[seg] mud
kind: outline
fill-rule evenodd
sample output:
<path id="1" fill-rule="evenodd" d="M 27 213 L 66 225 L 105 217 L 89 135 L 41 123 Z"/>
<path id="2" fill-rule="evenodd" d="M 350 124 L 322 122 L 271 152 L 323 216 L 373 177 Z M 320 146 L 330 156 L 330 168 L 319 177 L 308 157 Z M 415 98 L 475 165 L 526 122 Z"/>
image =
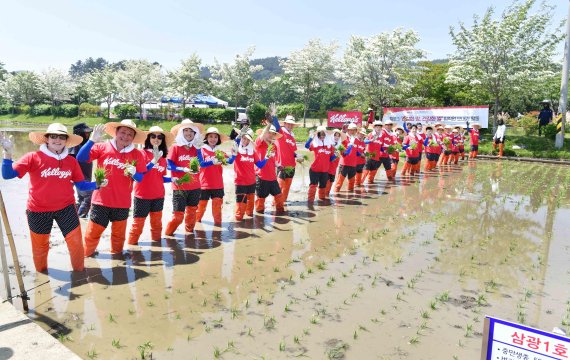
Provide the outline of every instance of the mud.
<path id="1" fill-rule="evenodd" d="M 109 229 L 104 234 L 97 257 L 86 259 L 86 274 L 71 274 L 67 251 L 59 229 L 53 228 L 48 275 L 25 272 L 26 288 L 50 281 L 30 292 L 30 317 L 83 358 L 114 359 L 195 359 L 222 358 L 273 359 L 297 357 L 343 359 L 471 359 L 479 358 L 483 320 L 486 314 L 550 330 L 555 326 L 570 330 L 570 249 L 567 239 L 570 211 L 569 193 L 570 173 L 566 166 L 486 161 L 449 167 L 445 171 L 387 183 L 382 174 L 376 184 L 354 194 L 342 192 L 327 204 L 306 205 L 308 168 L 298 166 L 286 215 L 276 215 L 268 208 L 265 214 L 237 223 L 232 221 L 234 198 L 231 166 L 225 170 L 226 192 L 222 227 L 214 227 L 209 208 L 202 224 L 198 225 L 195 235 L 163 239 L 153 244 L 147 227 L 139 246 L 130 247 L 120 259 L 109 254 Z M 25 218 L 27 180 L 0 181 L 23 266 L 34 269 Z M 18 152 L 30 151 L 23 134 L 17 142 Z M 172 207 L 170 196 L 165 200 L 164 223 L 168 220 Z"/>

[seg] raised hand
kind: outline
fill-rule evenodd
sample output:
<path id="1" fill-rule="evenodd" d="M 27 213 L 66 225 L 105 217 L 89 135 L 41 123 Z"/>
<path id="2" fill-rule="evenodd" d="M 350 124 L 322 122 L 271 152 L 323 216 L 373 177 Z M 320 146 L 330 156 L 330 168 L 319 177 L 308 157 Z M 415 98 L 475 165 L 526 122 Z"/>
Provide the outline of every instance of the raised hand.
<path id="1" fill-rule="evenodd" d="M 193 146 L 194 144 L 195 148 L 200 149 L 204 144 L 204 137 L 201 133 L 200 135 L 196 136 L 193 141 Z"/>
<path id="2" fill-rule="evenodd" d="M 101 142 L 104 134 L 105 126 L 104 124 L 98 124 L 94 126 L 90 139 L 91 140 L 95 143 Z"/>
<path id="3" fill-rule="evenodd" d="M 1 145 L 3 149 L 5 154 L 11 156 L 13 152 L 14 144 L 12 135 L 8 136 L 4 131 L 0 136 L 0 145 Z"/>
<path id="4" fill-rule="evenodd" d="M 276 103 L 271 103 L 269 107 L 269 110 L 272 117 L 276 116 L 277 114 L 277 108 Z"/>
<path id="5" fill-rule="evenodd" d="M 163 152 L 159 150 L 158 146 L 153 146 L 153 151 L 152 149 L 153 157 L 152 163 L 155 164 L 156 164 L 162 156 L 163 154 Z"/>
<path id="6" fill-rule="evenodd" d="M 136 167 L 132 165 L 128 164 L 130 165 L 126 165 L 125 169 L 132 177 L 136 172 Z"/>

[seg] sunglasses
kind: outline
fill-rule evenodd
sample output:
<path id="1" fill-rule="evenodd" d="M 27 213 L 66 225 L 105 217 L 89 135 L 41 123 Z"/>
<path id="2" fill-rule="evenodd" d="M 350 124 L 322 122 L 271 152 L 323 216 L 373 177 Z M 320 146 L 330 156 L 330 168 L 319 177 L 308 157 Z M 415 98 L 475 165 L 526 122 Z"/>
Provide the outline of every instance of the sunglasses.
<path id="1" fill-rule="evenodd" d="M 166 137 L 162 134 L 150 134 L 150 139 L 153 139 L 158 138 L 160 140 L 164 140 L 165 138 Z"/>
<path id="2" fill-rule="evenodd" d="M 49 134 L 46 136 L 50 139 L 56 140 L 54 139 L 66 140 L 68 139 L 68 135 Z"/>

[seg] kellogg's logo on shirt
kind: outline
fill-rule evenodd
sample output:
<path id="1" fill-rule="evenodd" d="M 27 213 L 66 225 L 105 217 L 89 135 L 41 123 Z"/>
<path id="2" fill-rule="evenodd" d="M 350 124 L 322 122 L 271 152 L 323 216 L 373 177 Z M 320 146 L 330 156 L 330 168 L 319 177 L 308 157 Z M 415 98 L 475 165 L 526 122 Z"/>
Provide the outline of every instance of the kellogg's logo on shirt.
<path id="1" fill-rule="evenodd" d="M 45 178 L 50 177 L 57 177 L 61 179 L 64 179 L 72 176 L 72 172 L 71 170 L 61 171 L 59 167 L 57 168 L 50 168 L 44 169 L 41 173 L 41 177 Z"/>
<path id="2" fill-rule="evenodd" d="M 159 172 L 161 173 L 165 171 L 166 170 L 165 167 L 162 166 L 158 164 L 158 163 L 153 166 L 153 169 L 155 169 Z"/>
<path id="3" fill-rule="evenodd" d="M 322 148 L 318 150 L 317 153 L 322 153 L 326 155 L 328 155 L 332 154 L 332 151 L 326 148 Z"/>
<path id="4" fill-rule="evenodd" d="M 116 158 L 108 158 L 104 160 L 103 165 L 105 166 L 109 165 L 117 167 L 119 169 L 124 170 L 126 167 L 127 163 L 123 160 Z"/>
<path id="5" fill-rule="evenodd" d="M 296 143 L 292 140 L 290 138 L 286 138 L 285 142 L 290 145 L 292 146 L 296 146 Z"/>
<path id="6" fill-rule="evenodd" d="M 242 155 L 243 156 L 239 156 L 241 157 L 239 158 L 241 162 L 249 162 L 253 163 L 254 162 L 254 158 L 250 156 L 246 156 Z"/>
<path id="7" fill-rule="evenodd" d="M 178 162 L 186 161 L 190 161 L 194 156 L 188 155 L 180 155 L 178 158 Z"/>

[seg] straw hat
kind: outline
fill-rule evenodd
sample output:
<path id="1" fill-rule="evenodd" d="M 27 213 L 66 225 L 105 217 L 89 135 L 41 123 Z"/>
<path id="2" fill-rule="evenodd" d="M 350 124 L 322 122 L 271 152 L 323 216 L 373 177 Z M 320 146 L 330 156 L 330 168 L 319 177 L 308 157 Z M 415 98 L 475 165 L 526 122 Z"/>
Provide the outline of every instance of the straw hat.
<path id="1" fill-rule="evenodd" d="M 327 130 L 325 126 L 321 125 L 319 126 L 317 126 L 316 131 L 316 133 L 322 132 L 326 132 Z"/>
<path id="2" fill-rule="evenodd" d="M 451 131 L 454 132 L 459 132 L 459 130 L 455 128 Z"/>
<path id="3" fill-rule="evenodd" d="M 394 123 L 392 121 L 388 119 L 388 121 L 387 119 L 384 123 L 384 125 L 390 125 Z"/>
<path id="4" fill-rule="evenodd" d="M 68 137 L 66 141 L 66 147 L 74 147 L 82 143 L 83 139 L 81 136 L 68 133 L 67 127 L 60 123 L 51 123 L 45 132 L 37 131 L 39 132 L 29 132 L 29 139 L 35 144 L 39 145 L 46 144 L 47 140 L 45 135 L 52 134 L 63 135 L 67 135 Z"/>
<path id="5" fill-rule="evenodd" d="M 282 124 L 290 124 L 294 126 L 298 126 L 302 124 L 300 124 L 295 121 L 295 118 L 291 115 L 287 115 L 285 119 Z"/>
<path id="6" fill-rule="evenodd" d="M 120 122 L 110 122 L 105 125 L 105 131 L 110 137 L 115 137 L 116 135 L 117 128 L 121 127 L 125 127 L 131 129 L 136 132 L 132 143 L 140 144 L 144 144 L 146 137 L 146 132 L 142 130 L 137 128 L 135 123 L 130 119 L 125 119 Z"/>
<path id="7" fill-rule="evenodd" d="M 373 122 L 373 126 L 383 126 L 383 124 L 381 120 L 376 120 Z"/>
<path id="8" fill-rule="evenodd" d="M 433 130 L 433 126 L 431 125 L 426 125 L 425 129 L 428 130 L 429 129 Z"/>
<path id="9" fill-rule="evenodd" d="M 164 135 L 165 136 L 165 140 L 164 140 L 168 148 L 169 147 L 170 147 L 174 141 L 174 137 L 172 133 L 163 130 L 161 127 L 157 126 L 153 126 L 146 132 L 147 136 L 153 133 L 159 133 Z"/>
<path id="10" fill-rule="evenodd" d="M 404 127 L 398 126 L 397 125 L 394 129 L 394 131 L 401 130 L 403 132 L 404 132 L 406 131 L 402 128 Z"/>
<path id="11" fill-rule="evenodd" d="M 362 127 L 359 129 L 359 133 L 364 134 L 362 135 L 367 135 L 367 131 L 366 128 Z"/>
<path id="12" fill-rule="evenodd" d="M 358 128 L 356 124 L 354 123 L 350 123 L 347 128 L 347 130 L 357 130 Z"/>
<path id="13" fill-rule="evenodd" d="M 452 126 L 450 125 L 446 125 L 445 124 L 444 129 L 452 129 Z"/>
<path id="14" fill-rule="evenodd" d="M 207 144 L 207 138 L 209 134 L 217 134 L 218 136 L 218 141 L 216 145 L 219 145 L 223 142 L 225 142 L 229 140 L 229 138 L 227 135 L 221 134 L 217 128 L 215 127 L 209 127 L 206 131 L 204 137 L 204 143 Z"/>
<path id="15" fill-rule="evenodd" d="M 201 123 L 196 123 L 189 119 L 183 119 L 181 123 L 176 125 L 172 127 L 170 131 L 175 137 L 178 135 L 178 131 L 181 129 L 191 128 L 195 132 L 202 134 L 204 133 L 204 127 Z"/>
<path id="16" fill-rule="evenodd" d="M 254 133 L 252 129 L 248 129 L 246 133 L 243 135 L 241 136 L 246 138 L 250 141 L 254 141 Z"/>
<path id="17" fill-rule="evenodd" d="M 334 138 L 334 134 L 337 133 L 341 135 L 340 141 L 342 142 L 343 141 L 346 139 L 347 135 L 340 130 L 341 129 L 336 128 L 332 130 L 332 135 Z"/>
<path id="18" fill-rule="evenodd" d="M 269 132 L 273 135 L 275 139 L 278 139 L 282 137 L 283 135 L 277 131 L 274 125 L 271 125 L 269 129 Z M 256 130 L 256 134 L 259 136 L 262 134 L 263 130 L 263 128 L 259 128 L 261 129 Z"/>
<path id="19" fill-rule="evenodd" d="M 477 126 L 479 128 L 480 128 L 480 124 L 478 122 L 474 122 L 470 125 L 474 127 Z"/>

